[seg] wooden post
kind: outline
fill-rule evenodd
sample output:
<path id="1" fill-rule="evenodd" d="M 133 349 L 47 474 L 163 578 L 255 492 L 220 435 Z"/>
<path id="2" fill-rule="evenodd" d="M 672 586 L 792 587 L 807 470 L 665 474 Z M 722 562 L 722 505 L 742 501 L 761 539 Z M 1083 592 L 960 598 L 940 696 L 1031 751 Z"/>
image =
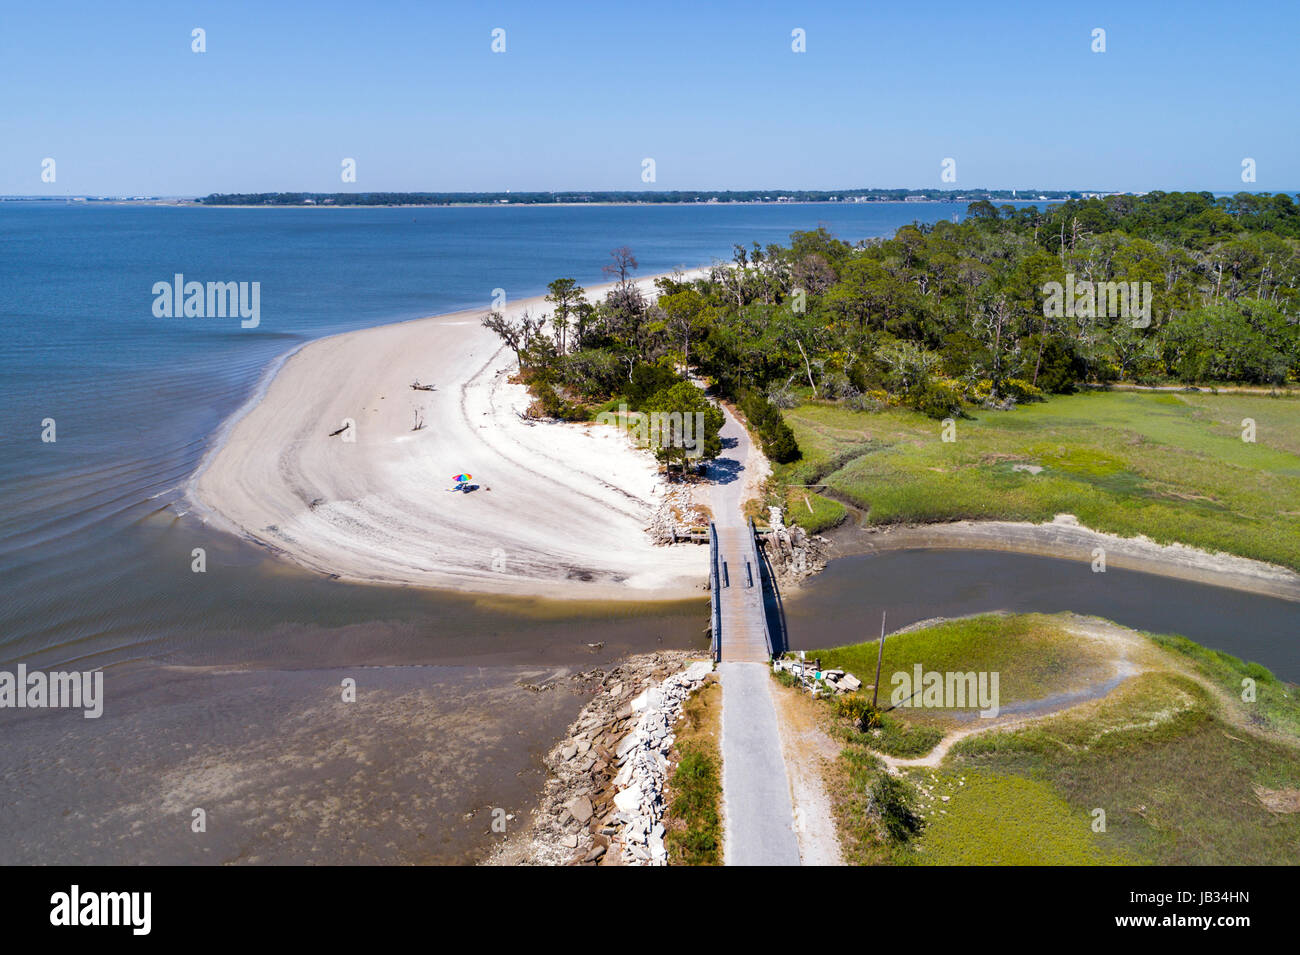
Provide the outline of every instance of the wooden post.
<path id="1" fill-rule="evenodd" d="M 880 676 L 883 656 L 883 647 L 885 639 L 885 611 L 882 611 L 882 621 L 881 632 L 878 650 L 878 656 L 872 704 L 873 708 L 877 707 Z"/>

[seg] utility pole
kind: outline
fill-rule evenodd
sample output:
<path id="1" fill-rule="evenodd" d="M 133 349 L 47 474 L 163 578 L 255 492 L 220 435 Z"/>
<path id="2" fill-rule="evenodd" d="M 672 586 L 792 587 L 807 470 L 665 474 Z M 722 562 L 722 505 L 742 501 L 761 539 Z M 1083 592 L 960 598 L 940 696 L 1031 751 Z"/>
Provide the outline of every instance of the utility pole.
<path id="1" fill-rule="evenodd" d="M 881 632 L 878 649 L 878 656 L 872 702 L 873 709 L 877 707 L 879 685 L 883 655 L 883 647 L 885 640 L 885 622 L 886 612 L 882 610 L 882 619 Z"/>

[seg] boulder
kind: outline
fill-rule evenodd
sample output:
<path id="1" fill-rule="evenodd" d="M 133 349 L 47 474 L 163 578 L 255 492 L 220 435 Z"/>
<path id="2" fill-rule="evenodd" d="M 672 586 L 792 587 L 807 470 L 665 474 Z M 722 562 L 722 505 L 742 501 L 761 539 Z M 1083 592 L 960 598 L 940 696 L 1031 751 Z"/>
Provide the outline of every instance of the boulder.
<path id="1" fill-rule="evenodd" d="M 566 807 L 572 816 L 581 824 L 586 824 L 593 814 L 593 809 L 590 800 L 587 796 L 581 796 L 570 801 Z M 615 801 L 617 805 L 617 797 Z"/>
<path id="2" fill-rule="evenodd" d="M 630 814 L 638 813 L 643 797 L 640 785 L 632 785 L 618 793 L 614 798 L 614 804 L 620 811 Z"/>

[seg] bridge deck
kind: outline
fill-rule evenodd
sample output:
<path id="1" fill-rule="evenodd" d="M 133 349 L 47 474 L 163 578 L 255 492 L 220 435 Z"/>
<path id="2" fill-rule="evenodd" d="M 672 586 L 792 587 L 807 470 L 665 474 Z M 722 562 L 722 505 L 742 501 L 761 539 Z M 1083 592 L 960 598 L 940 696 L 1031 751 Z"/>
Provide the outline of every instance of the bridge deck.
<path id="1" fill-rule="evenodd" d="M 718 527 L 719 594 L 721 625 L 721 662 L 765 662 L 769 660 L 761 569 L 754 561 L 751 534 L 748 525 Z"/>

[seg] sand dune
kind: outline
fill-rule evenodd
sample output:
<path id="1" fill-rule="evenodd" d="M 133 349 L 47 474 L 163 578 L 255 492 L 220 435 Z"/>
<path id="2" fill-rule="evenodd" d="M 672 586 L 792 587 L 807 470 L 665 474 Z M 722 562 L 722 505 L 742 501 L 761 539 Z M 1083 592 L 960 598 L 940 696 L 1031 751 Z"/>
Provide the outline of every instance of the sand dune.
<path id="1" fill-rule="evenodd" d="M 665 599 L 703 595 L 707 577 L 707 549 L 692 545 L 654 546 L 645 530 L 668 490 L 649 452 L 633 448 L 615 429 L 592 424 L 532 423 L 519 417 L 530 401 L 524 386 L 509 383 L 515 358 L 493 333 L 481 327 L 482 309 L 352 332 L 312 342 L 287 359 L 256 404 L 234 426 L 191 483 L 191 496 L 207 521 L 246 536 L 309 568 L 351 580 L 561 598 Z M 468 471 L 480 489 L 468 494 L 450 492 L 452 475 Z M 548 310 L 540 298 L 512 302 L 504 311 Z M 335 434 L 351 418 L 355 441 Z M 415 379 L 437 387 L 433 392 L 411 390 Z M 424 415 L 424 429 L 411 430 L 417 409 Z M 652 279 L 642 279 L 642 290 L 653 292 Z"/>

